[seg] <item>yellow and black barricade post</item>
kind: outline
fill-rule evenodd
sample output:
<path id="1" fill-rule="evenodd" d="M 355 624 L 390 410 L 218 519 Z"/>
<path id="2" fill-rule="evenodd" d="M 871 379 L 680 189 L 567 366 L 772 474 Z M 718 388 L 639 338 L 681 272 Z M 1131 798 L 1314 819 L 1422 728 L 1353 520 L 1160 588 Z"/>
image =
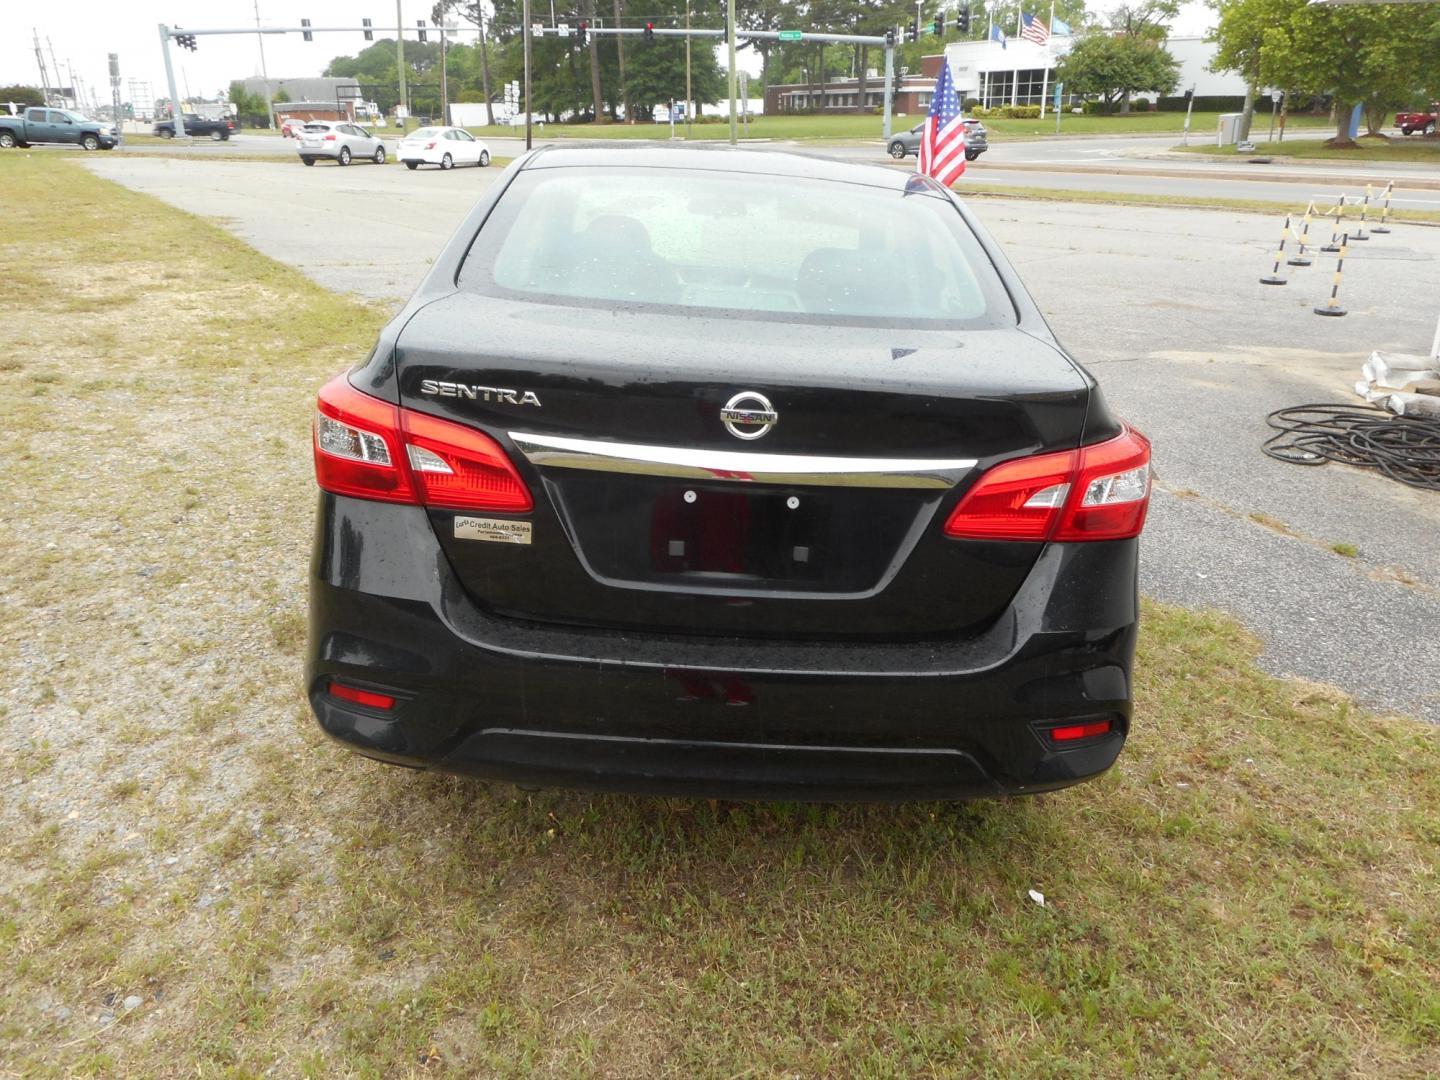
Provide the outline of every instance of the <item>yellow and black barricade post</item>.
<path id="1" fill-rule="evenodd" d="M 1372 197 L 1371 184 L 1366 184 L 1366 191 L 1362 205 L 1359 226 L 1357 232 L 1349 237 L 1350 242 L 1361 241 L 1368 241 L 1370 238 L 1365 229 L 1368 213 L 1368 208 Z"/>
<path id="2" fill-rule="evenodd" d="M 1324 316 L 1343 316 L 1348 312 L 1338 304 L 1338 294 L 1348 239 L 1348 235 L 1342 235 L 1338 251 L 1338 256 L 1334 274 L 1331 294 L 1324 306 L 1317 306 L 1313 309 L 1316 314 Z"/>
<path id="3" fill-rule="evenodd" d="M 1381 210 L 1380 223 L 1370 231 L 1376 234 L 1387 234 L 1392 231 L 1387 225 L 1390 214 L 1393 185 L 1393 181 L 1389 181 L 1385 190 L 1383 206 Z"/>
<path id="4" fill-rule="evenodd" d="M 1342 194 L 1335 209 L 1336 215 L 1334 224 L 1332 228 L 1332 236 L 1330 242 L 1319 249 L 1322 253 L 1335 253 L 1339 251 L 1340 230 L 1346 202 L 1346 196 Z"/>
<path id="5" fill-rule="evenodd" d="M 1287 214 L 1285 220 L 1279 247 L 1276 252 L 1274 264 L 1271 274 L 1259 279 L 1261 284 L 1272 285 L 1287 285 L 1287 279 L 1279 275 L 1280 266 L 1285 257 L 1284 252 L 1286 241 L 1290 234 L 1291 224 L 1291 216 Z"/>
<path id="6" fill-rule="evenodd" d="M 1315 210 L 1313 200 L 1307 206 L 1303 217 L 1301 233 L 1297 240 L 1298 248 L 1294 256 L 1287 260 L 1288 266 L 1302 267 L 1311 265 L 1312 261 L 1306 253 L 1308 242 L 1308 233 L 1312 217 Z"/>

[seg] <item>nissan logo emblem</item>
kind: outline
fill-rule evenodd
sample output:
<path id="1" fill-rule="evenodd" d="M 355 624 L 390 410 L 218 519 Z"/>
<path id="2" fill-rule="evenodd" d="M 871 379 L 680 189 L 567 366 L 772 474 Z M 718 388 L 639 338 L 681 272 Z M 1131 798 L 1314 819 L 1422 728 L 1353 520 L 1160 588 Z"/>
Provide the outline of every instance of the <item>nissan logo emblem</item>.
<path id="1" fill-rule="evenodd" d="M 767 398 L 760 393 L 747 391 L 735 394 L 719 412 L 726 430 L 735 437 L 746 441 L 762 438 L 778 421 L 778 415 Z"/>

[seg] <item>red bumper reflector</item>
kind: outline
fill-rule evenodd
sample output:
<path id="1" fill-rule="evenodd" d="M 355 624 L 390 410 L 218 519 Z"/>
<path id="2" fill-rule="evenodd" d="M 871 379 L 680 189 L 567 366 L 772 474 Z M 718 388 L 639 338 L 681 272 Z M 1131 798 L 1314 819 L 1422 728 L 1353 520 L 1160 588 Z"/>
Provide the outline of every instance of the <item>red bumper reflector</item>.
<path id="1" fill-rule="evenodd" d="M 393 708 L 396 700 L 393 696 L 348 686 L 332 681 L 329 687 L 329 692 L 331 696 L 367 707 L 385 710 Z"/>
<path id="2" fill-rule="evenodd" d="M 1110 719 L 1049 729 L 1049 736 L 1053 742 L 1066 742 L 1095 737 L 1109 733 L 1113 727 Z"/>

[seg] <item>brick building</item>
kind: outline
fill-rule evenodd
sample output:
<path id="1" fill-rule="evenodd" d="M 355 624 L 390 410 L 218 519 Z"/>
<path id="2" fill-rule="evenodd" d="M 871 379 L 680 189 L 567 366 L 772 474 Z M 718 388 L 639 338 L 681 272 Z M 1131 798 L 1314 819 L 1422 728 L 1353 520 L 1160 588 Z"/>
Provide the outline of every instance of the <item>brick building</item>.
<path id="1" fill-rule="evenodd" d="M 768 87 L 765 92 L 764 107 L 766 115 L 794 113 L 853 114 L 878 113 L 883 110 L 884 78 L 879 73 L 866 76 L 863 101 L 858 78 L 830 79 L 822 84 L 779 84 Z M 896 114 L 916 114 L 928 111 L 942 55 L 923 57 L 921 73 L 896 77 L 893 110 Z"/>

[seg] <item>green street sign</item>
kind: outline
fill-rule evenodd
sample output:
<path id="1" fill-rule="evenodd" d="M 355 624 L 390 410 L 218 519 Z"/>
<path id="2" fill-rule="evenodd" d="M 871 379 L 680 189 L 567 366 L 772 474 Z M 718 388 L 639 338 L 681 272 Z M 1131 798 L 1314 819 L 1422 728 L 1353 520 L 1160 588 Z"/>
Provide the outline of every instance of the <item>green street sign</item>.
<path id="1" fill-rule="evenodd" d="M 802 32 L 797 30 L 783 30 L 779 32 L 778 40 L 789 42 L 800 41 L 802 38 Z"/>

